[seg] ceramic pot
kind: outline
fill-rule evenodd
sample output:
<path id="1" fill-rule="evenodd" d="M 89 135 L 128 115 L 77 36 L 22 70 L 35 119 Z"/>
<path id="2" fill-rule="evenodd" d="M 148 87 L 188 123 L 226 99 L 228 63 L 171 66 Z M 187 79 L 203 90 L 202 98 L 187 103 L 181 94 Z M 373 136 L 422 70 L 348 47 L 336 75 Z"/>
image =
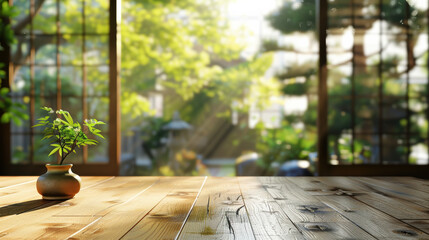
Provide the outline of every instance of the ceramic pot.
<path id="1" fill-rule="evenodd" d="M 46 164 L 47 172 L 39 177 L 36 184 L 37 190 L 43 197 L 43 199 L 50 200 L 61 200 L 68 199 L 72 198 L 79 192 L 81 184 L 81 178 L 76 174 L 71 171 L 72 164 L 59 165 L 55 164 Z"/>

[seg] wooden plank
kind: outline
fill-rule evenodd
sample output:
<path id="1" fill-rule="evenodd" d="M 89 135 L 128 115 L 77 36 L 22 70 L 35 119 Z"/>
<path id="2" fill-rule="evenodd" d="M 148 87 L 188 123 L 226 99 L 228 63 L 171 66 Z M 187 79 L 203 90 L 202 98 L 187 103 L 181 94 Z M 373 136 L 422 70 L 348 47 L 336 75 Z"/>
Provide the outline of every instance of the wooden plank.
<path id="1" fill-rule="evenodd" d="M 42 196 L 37 192 L 36 186 L 36 182 L 29 182 L 29 183 L 13 185 L 6 189 L 0 190 L 0 206 L 8 205 L 17 203 L 17 199 L 23 202 L 30 200 L 41 200 Z M 82 181 L 81 190 L 90 186 L 94 184 L 97 184 L 105 180 L 109 179 L 109 177 L 82 177 Z"/>
<path id="2" fill-rule="evenodd" d="M 170 193 L 180 189 L 180 184 L 187 179 L 183 178 L 178 179 L 174 177 L 162 177 L 155 185 L 138 195 L 134 198 L 114 207 L 107 209 L 100 214 L 104 216 L 100 220 L 88 226 L 87 225 L 70 236 L 74 239 L 106 239 L 106 235 L 110 239 L 119 239 L 123 236 L 134 226 L 140 221 L 163 199 Z"/>
<path id="3" fill-rule="evenodd" d="M 180 235 L 179 239 L 238 239 L 254 239 L 253 232 L 242 198 L 237 178 L 220 178 L 210 177 L 207 181 Z"/>
<path id="4" fill-rule="evenodd" d="M 427 180 L 411 177 L 373 177 L 376 179 L 393 183 L 398 184 L 402 186 L 424 192 L 429 193 L 429 180 Z"/>
<path id="5" fill-rule="evenodd" d="M 256 239 L 303 239 L 302 235 L 288 217 L 283 211 L 282 208 L 258 180 L 256 177 L 241 177 L 238 178 L 242 195 L 246 210 L 248 214 L 253 231 Z"/>
<path id="6" fill-rule="evenodd" d="M 273 177 L 259 178 L 265 188 L 283 209 L 291 220 L 295 223 L 302 222 L 349 222 L 343 216 L 321 202 L 316 198 L 294 184 L 295 178 L 291 179 L 280 177 L 272 178 Z"/>
<path id="7" fill-rule="evenodd" d="M 158 181 L 160 177 L 116 177 L 111 181 L 110 181 L 105 184 L 101 184 L 92 188 L 91 192 L 85 192 L 85 194 L 81 194 L 76 201 L 70 202 L 70 206 L 55 214 L 55 216 L 78 216 L 83 214 L 88 215 L 103 215 L 107 212 L 105 210 L 125 202 Z"/>
<path id="8" fill-rule="evenodd" d="M 32 236 L 32 238 L 48 238 L 46 235 L 53 222 L 58 223 L 56 238 L 63 239 L 80 230 L 83 226 L 87 226 L 93 222 L 95 217 L 101 217 L 102 211 L 126 201 L 137 193 L 154 183 L 159 178 L 155 177 L 140 178 L 136 177 L 116 177 L 109 181 L 106 181 L 92 187 L 83 189 L 79 195 L 73 199 L 65 201 L 49 201 L 49 203 L 39 208 L 16 215 L 10 216 L 6 223 L 0 222 L 0 234 L 7 234 L 7 238 L 18 239 L 26 238 L 24 236 Z M 68 224 L 69 217 L 80 220 L 79 224 Z M 34 226 L 31 228 L 26 228 L 30 225 Z"/>
<path id="9" fill-rule="evenodd" d="M 392 216 L 399 219 L 429 219 L 429 209 L 411 202 L 391 196 L 390 197 L 376 193 L 371 192 L 372 189 L 364 185 L 360 181 L 356 181 L 351 178 L 345 177 L 316 177 L 318 178 L 313 178 L 309 181 L 304 178 L 297 179 L 300 185 L 307 189 L 311 189 L 310 194 L 315 195 L 341 195 L 350 196 Z"/>
<path id="10" fill-rule="evenodd" d="M 351 238 L 355 239 L 358 235 L 360 239 L 374 239 L 373 237 L 363 230 L 358 227 L 352 222 L 333 209 L 321 202 L 315 197 L 301 189 L 293 183 L 296 178 L 275 177 L 277 178 L 270 177 L 268 178 L 259 178 L 264 185 L 264 186 L 292 221 L 298 227 L 305 237 L 307 239 L 340 239 Z"/>
<path id="11" fill-rule="evenodd" d="M 425 219 L 427 220 L 405 220 L 403 221 L 414 227 L 426 233 L 427 234 L 429 234 L 429 219 Z"/>
<path id="12" fill-rule="evenodd" d="M 25 184 L 29 183 L 34 182 L 36 181 L 37 177 L 29 176 L 21 177 L 23 176 L 12 176 L 4 177 L 6 176 L 1 176 L 0 179 L 0 191 L 1 191 L 6 188 L 9 188 L 15 185 L 21 184 Z"/>
<path id="13" fill-rule="evenodd" d="M 373 192 L 375 192 L 388 197 L 393 197 L 413 202 L 429 209 L 429 194 L 425 192 L 401 186 L 397 184 L 368 177 L 358 177 L 353 179 L 357 179 L 364 185 L 373 189 Z"/>
<path id="14" fill-rule="evenodd" d="M 4 231 L 0 232 L 0 239 L 11 239 L 60 239 L 61 236 L 68 236 L 74 232 L 88 224 L 89 221 L 94 221 L 101 217 L 94 216 L 96 217 L 71 217 L 63 218 L 55 217 L 49 218 L 41 224 L 29 224 L 18 229 L 12 229 L 8 231 Z M 43 234 L 37 235 L 43 227 Z M 29 235 L 35 233 L 36 235 Z"/>
<path id="15" fill-rule="evenodd" d="M 140 221 L 125 235 L 120 239 L 175 239 L 181 231 L 182 227 L 186 220 L 207 178 L 200 177 L 184 178 L 176 177 L 176 180 L 174 190 L 171 192 L 163 199 Z"/>
<path id="16" fill-rule="evenodd" d="M 340 195 L 342 196 L 333 196 L 318 196 L 317 198 L 327 205 L 334 209 L 373 236 L 379 239 L 408 239 L 412 238 L 417 239 L 422 239 L 429 238 L 429 236 L 423 232 L 411 227 L 408 225 L 382 212 L 348 196 Z"/>
<path id="17" fill-rule="evenodd" d="M 375 239 L 374 238 L 351 222 L 314 222 L 310 223 L 296 223 L 296 224 L 305 237 L 305 239 L 327 240 L 338 239 L 362 239 L 360 240 Z"/>
<path id="18" fill-rule="evenodd" d="M 59 202 L 54 201 L 49 201 L 43 200 L 41 196 L 37 191 L 35 182 L 33 183 L 20 185 L 9 188 L 4 190 L 0 196 L 0 224 L 5 221 L 10 217 L 17 214 L 21 214 L 28 211 L 41 207 L 48 207 Z M 82 177 L 82 185 L 81 192 L 88 188 L 105 181 L 111 179 L 108 177 Z M 79 198 L 79 193 L 75 196 Z"/>

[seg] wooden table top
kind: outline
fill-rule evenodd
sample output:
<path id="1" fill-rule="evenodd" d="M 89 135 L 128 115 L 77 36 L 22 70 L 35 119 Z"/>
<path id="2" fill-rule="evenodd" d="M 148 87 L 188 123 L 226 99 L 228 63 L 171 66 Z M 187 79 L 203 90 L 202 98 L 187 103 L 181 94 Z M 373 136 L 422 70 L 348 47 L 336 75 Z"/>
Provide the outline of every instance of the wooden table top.
<path id="1" fill-rule="evenodd" d="M 367 178 L 363 177 L 234 177 L 228 178 L 206 177 L 82 177 L 82 189 L 74 198 L 66 201 L 52 201 L 42 200 L 35 187 L 36 177 L 0 177 L 0 239 L 7 239 L 429 239 L 429 181 L 414 178 L 392 177 Z"/>

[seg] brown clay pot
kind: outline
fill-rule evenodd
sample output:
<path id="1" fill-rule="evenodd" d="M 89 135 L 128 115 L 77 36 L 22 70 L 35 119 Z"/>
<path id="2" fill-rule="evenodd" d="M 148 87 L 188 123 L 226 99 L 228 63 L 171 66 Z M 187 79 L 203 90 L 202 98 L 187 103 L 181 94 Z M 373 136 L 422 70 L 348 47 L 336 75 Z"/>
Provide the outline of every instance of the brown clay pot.
<path id="1" fill-rule="evenodd" d="M 57 165 L 55 164 L 46 164 L 47 172 L 39 177 L 36 184 L 37 190 L 43 197 L 43 199 L 50 200 L 61 200 L 68 199 L 72 198 L 79 192 L 81 184 L 81 178 L 76 174 L 71 171 L 72 164 Z"/>

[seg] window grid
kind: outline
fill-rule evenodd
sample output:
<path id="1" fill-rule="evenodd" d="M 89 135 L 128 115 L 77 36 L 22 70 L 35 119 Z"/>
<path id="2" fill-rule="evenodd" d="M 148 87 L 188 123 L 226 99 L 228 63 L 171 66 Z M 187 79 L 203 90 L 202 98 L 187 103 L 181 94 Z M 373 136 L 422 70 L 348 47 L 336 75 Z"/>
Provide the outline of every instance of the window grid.
<path id="1" fill-rule="evenodd" d="M 350 143 L 351 157 L 350 161 L 351 165 L 362 164 L 357 162 L 357 155 L 355 142 L 358 135 L 370 137 L 377 135 L 378 140 L 377 145 L 378 147 L 377 160 L 376 164 L 381 165 L 392 164 L 385 156 L 387 156 L 386 148 L 390 141 L 384 142 L 386 139 L 398 137 L 398 141 L 403 141 L 403 144 L 396 146 L 398 149 L 402 148 L 402 154 L 406 159 L 402 162 L 401 158 L 395 163 L 410 165 L 411 145 L 411 137 L 416 135 L 420 132 L 411 129 L 411 123 L 410 100 L 415 99 L 422 101 L 420 97 L 410 96 L 410 71 L 421 65 L 411 62 L 410 59 L 414 58 L 413 49 L 410 50 L 408 44 L 412 39 L 409 22 L 410 14 L 410 5 L 406 4 L 405 5 L 401 32 L 405 33 L 404 39 L 406 42 L 406 68 L 403 74 L 405 93 L 404 95 L 392 95 L 384 92 L 384 88 L 389 78 L 386 74 L 383 68 L 386 51 L 383 41 L 382 36 L 391 34 L 387 33 L 385 28 L 386 20 L 383 16 L 383 0 L 379 0 L 377 5 L 379 9 L 376 19 L 380 22 L 378 32 L 379 37 L 378 41 L 379 49 L 378 53 L 379 61 L 376 67 L 378 78 L 377 95 L 365 94 L 357 94 L 357 81 L 363 81 L 356 75 L 358 74 L 357 67 L 365 65 L 365 73 L 368 67 L 375 67 L 375 65 L 369 64 L 362 65 L 356 62 L 356 56 L 361 53 L 357 53 L 357 45 L 355 41 L 351 49 L 352 55 L 351 59 L 350 90 L 350 95 L 331 95 L 327 90 L 328 101 L 336 99 L 349 99 L 351 108 L 350 115 L 350 132 L 348 128 L 343 129 L 343 133 L 336 132 L 329 132 L 328 135 L 332 136 L 346 133 L 351 135 Z M 377 132 L 369 131 L 365 129 L 356 129 L 358 122 L 355 122 L 358 116 L 357 99 L 370 99 L 375 97 L 377 100 Z M 391 117 L 387 111 L 392 103 L 399 106 L 397 111 L 401 111 L 405 114 L 403 117 L 396 119 L 397 123 L 401 119 L 405 120 L 406 124 L 402 131 L 398 132 L 385 124 L 387 117 Z M 349 0 L 347 6 L 351 9 L 350 18 L 350 23 L 352 27 L 354 38 L 356 34 L 365 34 L 359 32 L 361 23 L 356 23 L 356 19 L 364 19 L 356 15 L 356 9 L 359 4 L 364 4 L 355 0 Z M 345 66 L 346 62 L 333 65 L 328 65 L 328 69 L 335 69 L 332 67 Z M 335 29 L 326 29 L 329 35 L 335 35 Z M 328 54 L 334 54 L 337 51 L 328 49 Z M 429 111 L 426 107 L 426 120 L 429 119 Z M 399 104 L 404 101 L 404 110 Z M 425 103 L 429 99 L 426 95 Z M 369 57 L 364 52 L 364 57 Z M 419 34 L 427 34 L 427 31 Z M 349 164 L 344 162 L 338 164 Z M 329 5 L 331 2 L 324 2 Z M 332 27 L 328 23 L 328 28 Z M 369 30 L 364 27 L 364 31 Z M 364 20 L 369 20 L 365 17 Z M 425 87 L 428 88 L 428 83 Z M 429 133 L 427 133 L 429 140 Z M 426 139 L 426 146 L 428 144 Z M 328 22 L 330 21 L 328 16 Z"/>
<path id="2" fill-rule="evenodd" d="M 87 64 L 85 56 L 87 51 L 86 46 L 87 36 L 109 36 L 109 33 L 86 33 L 86 0 L 78 1 L 82 8 L 81 14 L 82 22 L 82 33 L 62 33 L 60 11 L 61 0 L 55 0 L 55 6 L 56 10 L 55 17 L 55 33 L 44 34 L 44 33 L 35 32 L 34 21 L 36 14 L 36 4 L 35 0 L 30 0 L 29 9 L 29 31 L 16 34 L 18 38 L 29 38 L 29 58 L 27 63 L 23 63 L 15 62 L 17 67 L 29 67 L 29 92 L 22 94 L 18 93 L 12 96 L 15 100 L 28 94 L 29 98 L 29 123 L 28 130 L 23 130 L 11 131 L 11 135 L 24 135 L 29 137 L 29 146 L 28 157 L 31 164 L 36 164 L 34 155 L 35 147 L 35 136 L 41 134 L 40 130 L 33 129 L 31 126 L 35 124 L 36 120 L 35 114 L 38 109 L 36 109 L 36 98 L 54 100 L 57 109 L 62 109 L 64 98 L 80 98 L 81 102 L 82 116 L 82 120 L 88 118 L 88 110 L 87 101 L 88 97 L 109 97 L 109 94 L 97 94 L 87 95 L 87 66 L 95 67 L 110 66 L 106 63 L 94 64 Z M 81 69 L 82 73 L 82 89 L 81 96 L 75 96 L 62 93 L 61 67 L 76 67 Z M 64 35 L 73 36 L 80 36 L 82 44 L 81 49 L 82 53 L 81 60 L 81 64 L 68 63 L 64 64 L 61 63 L 61 50 L 60 50 L 62 39 Z M 51 95 L 45 95 L 43 91 L 36 95 L 36 75 L 35 71 L 36 67 L 55 67 L 56 89 L 56 93 Z M 55 37 L 55 64 L 36 63 L 36 40 L 41 37 Z M 87 147 L 83 147 L 82 154 L 83 165 L 87 163 L 88 157 Z M 105 130 L 101 132 L 107 133 Z M 45 86 L 39 86 L 42 88 Z"/>

